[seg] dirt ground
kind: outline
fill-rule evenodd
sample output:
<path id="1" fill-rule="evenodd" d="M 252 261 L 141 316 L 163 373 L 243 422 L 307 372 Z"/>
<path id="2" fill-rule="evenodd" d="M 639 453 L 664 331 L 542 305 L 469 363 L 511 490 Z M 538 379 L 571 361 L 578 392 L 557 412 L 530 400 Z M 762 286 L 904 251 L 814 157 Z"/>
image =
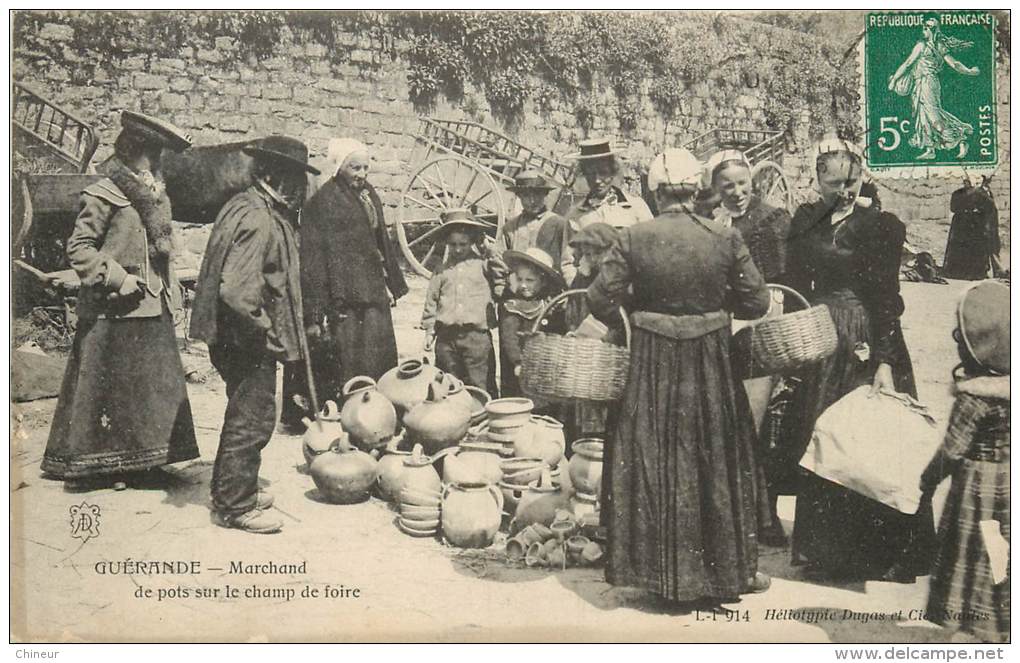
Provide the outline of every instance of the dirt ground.
<path id="1" fill-rule="evenodd" d="M 280 535 L 259 536 L 217 527 L 210 522 L 208 485 L 225 403 L 222 383 L 213 373 L 205 383 L 189 386 L 202 458 L 174 468 L 172 484 L 124 491 L 65 492 L 61 482 L 42 479 L 39 469 L 55 399 L 15 405 L 11 454 L 13 638 L 24 641 L 628 641 L 945 642 L 948 634 L 916 617 L 927 596 L 927 577 L 911 585 L 883 583 L 823 584 L 806 581 L 801 570 L 790 565 L 788 550 L 763 548 L 760 567 L 774 577 L 771 590 L 728 606 L 735 613 L 668 613 L 640 591 L 608 586 L 600 569 L 536 570 L 507 566 L 497 546 L 485 551 L 461 551 L 432 539 L 408 538 L 394 526 L 395 511 L 377 499 L 351 507 L 320 503 L 310 477 L 305 473 L 299 437 L 277 434 L 263 455 L 262 477 L 286 526 Z M 950 371 L 957 360 L 951 336 L 955 302 L 964 283 L 947 285 L 902 284 L 907 307 L 903 322 L 918 379 L 920 396 L 944 425 L 950 406 Z M 401 355 L 420 354 L 422 333 L 416 328 L 426 282 L 419 278 L 395 311 Z M 201 562 L 201 573 L 180 575 L 102 574 L 100 562 L 172 560 Z M 71 536 L 70 508 L 83 502 L 100 507 L 98 536 L 84 542 Z M 242 575 L 229 573 L 230 562 L 259 563 L 308 563 L 302 574 Z M 795 506 L 791 497 L 780 502 L 788 532 Z M 201 348 L 191 347 L 189 357 L 201 363 Z M 936 498 L 937 514 L 947 486 L 943 484 Z M 244 596 L 269 591 L 269 597 Z"/>

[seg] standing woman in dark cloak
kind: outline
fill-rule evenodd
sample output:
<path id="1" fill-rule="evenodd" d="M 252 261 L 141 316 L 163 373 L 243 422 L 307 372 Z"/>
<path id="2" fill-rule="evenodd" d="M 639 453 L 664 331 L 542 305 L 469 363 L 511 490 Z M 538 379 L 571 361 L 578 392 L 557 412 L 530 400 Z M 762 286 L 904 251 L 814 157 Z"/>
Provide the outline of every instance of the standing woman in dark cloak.
<path id="1" fill-rule="evenodd" d="M 814 305 L 827 305 L 838 332 L 838 347 L 834 354 L 805 373 L 784 418 L 782 439 L 789 482 L 800 474 L 797 465 L 811 437 L 817 418 L 832 404 L 861 385 L 872 385 L 873 394 L 883 389 L 917 395 L 912 366 L 899 322 L 904 308 L 897 281 L 906 226 L 894 215 L 876 208 L 856 205 L 863 174 L 861 152 L 852 144 L 835 138 L 823 140 L 816 149 L 816 172 L 822 200 L 801 205 L 794 215 L 787 261 L 788 282 Z M 917 515 L 907 515 L 806 472 L 800 479 L 793 536 L 794 562 L 806 562 L 826 575 L 907 582 L 927 573 L 934 544 L 934 528 L 930 500 L 923 503 Z"/>
<path id="2" fill-rule="evenodd" d="M 656 157 L 649 170 L 649 187 L 655 194 L 660 214 L 654 220 L 623 229 L 601 263 L 599 274 L 587 291 L 592 312 L 608 321 L 621 304 L 630 311 L 633 330 L 630 370 L 625 392 L 614 416 L 617 422 L 607 438 L 603 517 L 608 526 L 609 550 L 606 578 L 611 584 L 640 587 L 672 603 L 730 600 L 746 592 L 766 590 L 769 578 L 758 572 L 757 529 L 764 500 L 753 445 L 753 425 L 748 409 L 738 407 L 738 389 L 730 361 L 731 315 L 747 319 L 759 317 L 768 310 L 769 294 L 738 232 L 693 217 L 694 197 L 702 166 L 688 150 L 670 150 Z"/>
<path id="3" fill-rule="evenodd" d="M 362 375 L 376 379 L 397 364 L 398 358 L 390 305 L 409 291 L 386 227 L 381 200 L 367 178 L 369 167 L 368 147 L 358 141 L 350 139 L 333 139 L 328 148 L 329 165 L 323 172 L 329 178 L 304 206 L 300 226 L 300 252 L 302 295 L 315 380 L 321 400 L 338 399 L 342 385 L 352 377 Z M 302 368 L 295 368 L 288 373 L 284 391 L 284 423 L 293 426 L 299 422 L 302 413 L 295 406 L 293 396 L 307 394 Z"/>
<path id="4" fill-rule="evenodd" d="M 984 178 L 981 186 L 975 186 L 968 176 L 962 187 L 951 194 L 950 209 L 953 215 L 950 227 L 941 275 L 946 278 L 970 280 L 984 279 L 989 276 L 999 276 L 998 256 L 1000 249 L 998 211 L 988 185 L 988 179 Z"/>
<path id="5" fill-rule="evenodd" d="M 99 168 L 105 177 L 86 188 L 81 195 L 81 208 L 66 248 L 69 261 L 82 282 L 77 303 L 78 325 L 42 463 L 42 470 L 74 489 L 96 487 L 119 480 L 131 483 L 142 478 L 140 472 L 199 457 L 182 363 L 175 338 L 173 312 L 181 306 L 180 285 L 172 269 L 171 207 L 161 175 L 161 156 L 164 148 L 181 151 L 190 145 L 190 139 L 173 126 L 152 117 L 127 111 L 122 114 L 123 130 L 114 143 L 114 156 Z"/>

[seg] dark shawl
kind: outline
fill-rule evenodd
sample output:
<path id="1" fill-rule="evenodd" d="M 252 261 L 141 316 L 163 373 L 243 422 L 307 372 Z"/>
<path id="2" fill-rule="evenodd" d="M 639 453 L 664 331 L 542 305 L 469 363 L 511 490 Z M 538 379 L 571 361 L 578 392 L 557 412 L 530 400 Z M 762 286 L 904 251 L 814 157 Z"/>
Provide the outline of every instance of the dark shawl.
<path id="1" fill-rule="evenodd" d="M 372 306 L 389 306 L 388 289 L 395 299 L 403 296 L 408 290 L 393 246 L 386 228 L 381 200 L 370 184 L 366 184 L 379 221 L 374 229 L 356 191 L 340 177 L 334 177 L 322 186 L 310 199 L 303 210 L 300 230 L 302 291 L 306 319 L 309 323 L 322 321 L 324 315 L 341 313 L 350 308 Z"/>

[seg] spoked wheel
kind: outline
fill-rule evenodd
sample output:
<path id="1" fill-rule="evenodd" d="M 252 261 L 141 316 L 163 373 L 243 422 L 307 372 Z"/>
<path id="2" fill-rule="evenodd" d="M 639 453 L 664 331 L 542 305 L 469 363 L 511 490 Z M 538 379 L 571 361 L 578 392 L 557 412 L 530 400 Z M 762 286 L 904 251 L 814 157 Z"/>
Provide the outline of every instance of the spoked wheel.
<path id="1" fill-rule="evenodd" d="M 471 209 L 476 219 L 489 225 L 488 235 L 496 237 L 504 222 L 506 211 L 502 188 L 488 172 L 476 164 L 455 156 L 443 156 L 427 162 L 414 173 L 406 186 L 401 199 L 397 228 L 398 241 L 408 262 L 417 273 L 427 277 L 442 264 L 444 247 L 437 231 L 442 223 L 441 214 L 448 209 L 463 207 Z"/>
<path id="2" fill-rule="evenodd" d="M 752 184 L 754 192 L 761 200 L 775 207 L 782 208 L 793 214 L 793 196 L 791 187 L 785 175 L 779 165 L 769 160 L 764 160 L 755 165 L 752 171 Z"/>

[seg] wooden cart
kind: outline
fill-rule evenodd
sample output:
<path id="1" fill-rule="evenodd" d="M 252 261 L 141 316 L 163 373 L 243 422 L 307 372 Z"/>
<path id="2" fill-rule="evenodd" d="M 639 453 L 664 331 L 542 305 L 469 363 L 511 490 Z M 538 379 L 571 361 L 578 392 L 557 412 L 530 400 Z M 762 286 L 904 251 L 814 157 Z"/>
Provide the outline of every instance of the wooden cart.
<path id="1" fill-rule="evenodd" d="M 764 201 L 776 207 L 786 208 L 792 215 L 794 207 L 794 201 L 791 186 L 781 166 L 785 149 L 785 133 L 778 131 L 747 129 L 714 128 L 689 141 L 683 146 L 703 161 L 716 152 L 725 149 L 736 149 L 743 152 L 752 166 L 752 184 L 754 192 Z"/>
<path id="2" fill-rule="evenodd" d="M 514 197 L 507 192 L 517 174 L 526 169 L 539 170 L 557 188 L 550 208 L 561 210 L 570 205 L 575 172 L 573 167 L 531 149 L 483 125 L 472 122 L 420 118 L 416 136 L 416 146 L 411 161 L 415 165 L 401 196 L 396 231 L 401 248 L 410 266 L 427 278 L 443 259 L 441 245 L 437 246 L 436 231 L 442 225 L 441 215 L 447 208 L 469 207 L 478 219 L 490 226 L 490 234 L 495 237 L 510 214 Z"/>

